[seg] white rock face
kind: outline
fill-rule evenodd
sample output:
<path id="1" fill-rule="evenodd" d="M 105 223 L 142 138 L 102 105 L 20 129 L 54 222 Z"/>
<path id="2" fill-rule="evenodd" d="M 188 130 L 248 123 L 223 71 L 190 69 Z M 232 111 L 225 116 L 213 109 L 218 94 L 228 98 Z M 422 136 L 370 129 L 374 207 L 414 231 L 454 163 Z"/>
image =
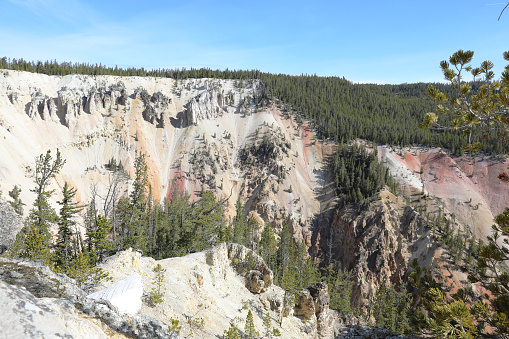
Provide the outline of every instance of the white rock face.
<path id="1" fill-rule="evenodd" d="M 0 338 L 108 338 L 101 329 L 90 321 L 80 316 L 72 303 L 66 300 L 50 298 L 37 298 L 24 288 L 10 285 L 0 281 Z"/>
<path id="2" fill-rule="evenodd" d="M 106 289 L 89 295 L 88 297 L 92 299 L 99 299 L 107 301 L 117 308 L 119 312 L 131 315 L 136 314 L 141 308 L 142 301 L 141 298 L 143 294 L 143 283 L 141 277 L 138 273 L 134 273 L 124 279 L 116 282 Z"/>
<path id="3" fill-rule="evenodd" d="M 215 90 L 210 91 L 202 93 L 191 100 L 187 108 L 186 113 L 184 116 L 184 126 L 195 125 L 201 120 L 214 119 L 220 116 L 226 112 L 224 101 L 225 101 L 223 94 Z"/>

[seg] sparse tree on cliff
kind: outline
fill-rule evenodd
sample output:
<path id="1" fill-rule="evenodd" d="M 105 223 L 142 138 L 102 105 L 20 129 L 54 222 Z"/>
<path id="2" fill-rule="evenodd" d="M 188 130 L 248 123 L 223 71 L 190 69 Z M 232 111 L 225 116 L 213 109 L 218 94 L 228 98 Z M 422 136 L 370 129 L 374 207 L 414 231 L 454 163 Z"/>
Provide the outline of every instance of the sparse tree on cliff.
<path id="1" fill-rule="evenodd" d="M 259 334 L 258 333 L 256 330 L 254 323 L 253 315 L 251 310 L 249 310 L 246 319 L 245 330 L 246 338 L 251 339 L 257 338 Z"/>
<path id="2" fill-rule="evenodd" d="M 41 155 L 36 159 L 35 178 L 36 187 L 32 190 L 37 196 L 26 222 L 27 226 L 20 234 L 18 239 L 21 243 L 19 256 L 33 260 L 38 259 L 42 259 L 49 263 L 50 259 L 51 237 L 49 229 L 50 224 L 57 221 L 58 218 L 56 213 L 49 203 L 49 199 L 54 190 L 48 190 L 50 181 L 61 169 L 65 163 L 58 149 L 54 161 L 49 149 L 45 155 Z"/>
<path id="3" fill-rule="evenodd" d="M 10 192 L 9 190 L 9 196 L 14 200 L 9 202 L 14 209 L 17 214 L 22 215 L 23 215 L 23 206 L 25 205 L 21 200 L 20 196 L 21 190 L 16 184 Z"/>
<path id="4" fill-rule="evenodd" d="M 54 247 L 55 261 L 56 266 L 64 270 L 69 266 L 71 261 L 76 257 L 77 250 L 73 244 L 73 229 L 76 223 L 75 220 L 76 214 L 80 212 L 82 208 L 74 201 L 76 193 L 76 188 L 69 187 L 68 183 L 65 182 L 62 192 L 63 196 L 62 200 L 58 202 L 61 206 L 60 213 L 57 223 L 59 228 L 58 227 L 57 239 Z"/>

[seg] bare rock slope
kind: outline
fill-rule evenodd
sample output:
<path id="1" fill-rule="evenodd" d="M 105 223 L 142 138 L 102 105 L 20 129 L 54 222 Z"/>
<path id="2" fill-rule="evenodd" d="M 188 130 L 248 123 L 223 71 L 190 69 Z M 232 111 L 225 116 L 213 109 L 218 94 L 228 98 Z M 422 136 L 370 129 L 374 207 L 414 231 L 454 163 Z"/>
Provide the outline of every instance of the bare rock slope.
<path id="1" fill-rule="evenodd" d="M 302 292 L 305 296 L 309 294 L 313 309 L 304 316 L 294 310 L 305 308 L 299 300 L 294 304 L 283 305 L 284 290 L 272 283 L 272 272 L 260 257 L 251 250 L 236 244 L 222 244 L 207 251 L 191 254 L 184 257 L 172 258 L 156 261 L 152 258 L 142 257 L 140 253 L 128 250 L 107 259 L 101 267 L 110 273 L 114 281 L 122 279 L 134 272 L 138 273 L 142 278 L 144 286 L 147 286 L 146 293 L 152 288 L 155 276 L 154 267 L 159 263 L 165 271 L 164 276 L 164 298 L 161 304 L 154 305 L 146 298 L 142 306 L 140 313 L 157 319 L 165 323 L 177 320 L 182 327 L 181 334 L 185 336 L 192 334 L 201 338 L 215 338 L 222 335 L 232 322 L 243 333 L 247 314 L 250 309 L 253 313 L 255 326 L 259 333 L 265 333 L 263 319 L 268 314 L 271 320 L 271 327 L 279 330 L 284 338 L 332 338 L 337 334 L 341 323 L 336 313 L 328 308 L 328 296 L 326 286 L 318 285 Z M 281 324 L 282 313 L 285 315 Z"/>
<path id="2" fill-rule="evenodd" d="M 334 149 L 315 140 L 308 126 L 283 117 L 279 110 L 265 102 L 261 103 L 253 98 L 261 92 L 261 84 L 256 81 L 245 81 L 243 85 L 232 80 L 200 79 L 175 80 L 162 78 L 70 75 L 61 77 L 6 70 L 0 73 L 0 160 L 0 188 L 5 195 L 16 184 L 22 189 L 20 197 L 29 209 L 35 197 L 32 193 L 35 158 L 50 149 L 54 154 L 58 148 L 67 163 L 51 185 L 56 191 L 54 202 L 60 199 L 61 188 L 66 181 L 78 190 L 77 198 L 86 204 L 94 194 L 98 197 L 105 197 L 113 178 L 107 167 L 108 162 L 113 159 L 132 174 L 136 151 L 145 153 L 149 171 L 149 179 L 154 197 L 161 201 L 171 193 L 171 183 L 175 181 L 180 189 L 186 189 L 194 198 L 203 188 L 213 190 L 218 198 L 230 196 L 227 216 L 234 214 L 234 204 L 239 196 L 247 205 L 259 222 L 281 220 L 288 215 L 293 219 L 297 237 L 310 241 L 309 219 L 321 209 L 315 189 L 325 181 L 323 159 Z M 125 185 L 116 189 L 117 198 L 128 193 Z M 110 207 L 101 212 L 106 215 L 112 211 Z"/>

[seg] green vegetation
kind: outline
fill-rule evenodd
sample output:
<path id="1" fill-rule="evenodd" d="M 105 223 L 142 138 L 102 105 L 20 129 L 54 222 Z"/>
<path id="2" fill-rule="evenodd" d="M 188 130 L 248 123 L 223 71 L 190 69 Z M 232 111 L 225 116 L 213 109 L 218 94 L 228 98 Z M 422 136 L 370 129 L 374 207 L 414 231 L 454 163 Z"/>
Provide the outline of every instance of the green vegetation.
<path id="1" fill-rule="evenodd" d="M 226 339 L 240 339 L 240 336 L 236 327 L 234 323 L 232 322 L 231 321 L 229 329 L 224 331 L 223 338 Z"/>
<path id="2" fill-rule="evenodd" d="M 9 202 L 10 204 L 18 215 L 23 215 L 23 206 L 25 205 L 22 201 L 20 197 L 21 190 L 16 184 L 10 192 L 9 190 L 9 196 L 14 200 Z"/>
<path id="3" fill-rule="evenodd" d="M 369 153 L 365 147 L 354 144 L 352 146 L 340 145 L 330 163 L 330 168 L 336 184 L 336 195 L 340 198 L 339 207 L 342 207 L 350 203 L 355 203 L 361 209 L 369 204 L 369 199 L 375 195 L 386 185 L 394 192 L 396 188 L 396 185 L 389 173 L 388 169 L 379 162 L 376 149 Z"/>
<path id="4" fill-rule="evenodd" d="M 163 269 L 161 265 L 157 264 L 154 268 L 153 270 L 155 274 L 154 280 L 153 280 L 152 284 L 153 286 L 149 294 L 152 304 L 158 304 L 164 302 L 163 298 L 165 293 L 164 290 L 165 290 L 164 283 L 164 275 L 167 269 Z"/>
<path id="5" fill-rule="evenodd" d="M 509 236 L 509 208 L 496 217 L 492 236 L 488 237 L 488 244 L 476 244 L 474 239 L 469 241 L 470 252 L 476 251 L 477 263 L 469 268 L 469 281 L 480 284 L 487 292 L 479 297 L 461 290 L 450 298 L 447 298 L 442 284 L 435 282 L 426 274 L 416 269 L 412 277 L 424 300 L 424 305 L 428 312 L 427 324 L 432 333 L 437 336 L 456 338 L 473 338 L 479 334 L 483 335 L 493 333 L 501 338 L 509 338 L 509 277 L 507 263 L 509 259 L 508 241 L 505 237 Z M 449 62 L 443 60 L 440 64 L 445 79 L 449 81 L 456 92 L 451 95 L 443 92 L 432 86 L 428 87 L 427 93 L 437 104 L 436 113 L 426 113 L 420 127 L 425 129 L 460 130 L 469 138 L 465 149 L 470 152 L 475 152 L 481 149 L 489 142 L 487 137 L 480 141 L 473 138 L 480 133 L 484 136 L 495 131 L 502 131 L 499 136 L 501 141 L 506 142 L 509 129 L 509 121 L 506 116 L 509 106 L 509 65 L 506 66 L 500 81 L 494 81 L 493 63 L 485 60 L 477 69 L 470 66 L 474 52 L 459 50 L 450 57 Z M 462 73 L 470 72 L 473 78 L 473 83 L 464 82 Z M 508 181 L 503 172 L 499 177 L 503 181 Z M 504 52 L 504 59 L 509 61 L 509 52 Z"/>
<path id="6" fill-rule="evenodd" d="M 404 290 L 402 285 L 398 291 L 391 283 L 388 287 L 383 284 L 381 284 L 377 291 L 371 304 L 370 312 L 375 320 L 375 327 L 388 329 L 396 333 L 407 334 L 414 332 L 411 326 L 411 303 L 413 300 L 412 295 Z"/>
<path id="7" fill-rule="evenodd" d="M 180 331 L 182 327 L 183 326 L 179 325 L 180 321 L 171 317 L 170 320 L 171 325 L 169 326 L 169 330 L 176 333 L 177 335 L 180 334 Z"/>
<path id="8" fill-rule="evenodd" d="M 249 310 L 247 316 L 246 315 L 245 330 L 245 334 L 247 339 L 255 339 L 259 335 L 255 328 L 254 322 L 253 315 L 251 310 Z"/>

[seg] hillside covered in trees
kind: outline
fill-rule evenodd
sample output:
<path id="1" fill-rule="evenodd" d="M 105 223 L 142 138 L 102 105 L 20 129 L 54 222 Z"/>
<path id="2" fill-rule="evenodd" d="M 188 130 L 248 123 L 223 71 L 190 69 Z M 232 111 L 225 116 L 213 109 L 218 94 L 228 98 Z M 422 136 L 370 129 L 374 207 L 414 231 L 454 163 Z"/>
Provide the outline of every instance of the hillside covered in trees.
<path id="1" fill-rule="evenodd" d="M 0 68 L 63 76 L 69 74 L 132 76 L 169 78 L 180 80 L 195 78 L 234 79 L 238 81 L 238 86 L 242 87 L 244 82 L 254 79 L 262 81 L 263 89 L 261 94 L 253 94 L 254 103 L 261 106 L 266 100 L 275 100 L 288 112 L 293 114 L 296 118 L 309 120 L 316 129 L 319 137 L 345 143 L 358 138 L 381 144 L 401 146 L 410 146 L 419 145 L 445 148 L 455 155 L 462 155 L 466 137 L 461 132 L 449 131 L 432 132 L 428 130 L 422 130 L 417 127 L 426 113 L 434 110 L 435 104 L 426 93 L 427 83 L 393 85 L 355 84 L 342 77 L 320 77 L 312 75 L 295 76 L 266 73 L 255 70 L 247 71 L 239 70 L 185 69 L 159 69 L 147 70 L 143 68 L 122 68 L 93 64 L 50 61 L 28 61 L 21 59 L 9 59 L 3 56 L 0 60 Z M 490 154 L 505 154 L 509 149 L 507 143 L 501 141 L 499 135 L 501 131 L 488 131 L 473 135 L 473 142 L 483 140 L 481 151 Z M 451 94 L 455 93 L 453 87 L 445 84 L 434 84 L 439 90 Z M 479 86 L 473 84 L 474 90 Z"/>

